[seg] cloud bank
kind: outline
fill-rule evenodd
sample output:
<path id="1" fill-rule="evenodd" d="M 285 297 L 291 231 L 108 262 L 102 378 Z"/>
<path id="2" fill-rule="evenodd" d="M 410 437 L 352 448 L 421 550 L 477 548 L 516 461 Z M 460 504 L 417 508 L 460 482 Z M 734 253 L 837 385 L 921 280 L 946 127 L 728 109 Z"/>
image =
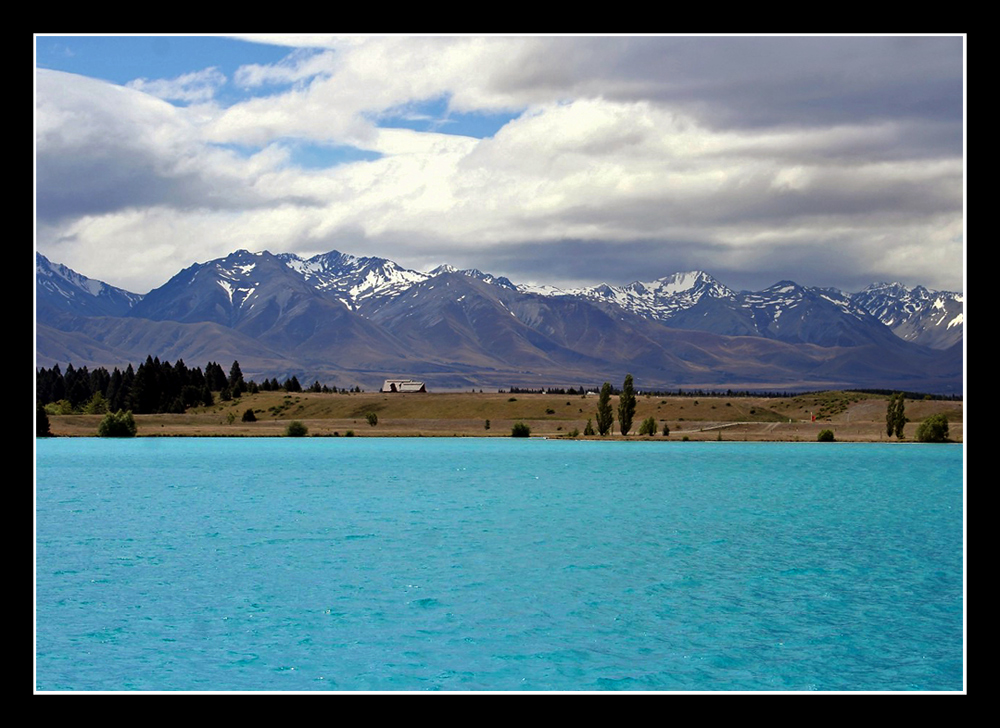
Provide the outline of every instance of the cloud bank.
<path id="1" fill-rule="evenodd" d="M 567 284 L 648 280 L 680 270 L 703 268 L 734 288 L 765 286 L 781 278 L 854 290 L 881 278 L 954 290 L 962 288 L 964 249 L 963 71 L 964 39 L 957 37 L 760 38 L 642 37 L 248 37 L 290 47 L 279 63 L 243 65 L 229 76 L 214 65 L 171 78 L 142 77 L 122 85 L 49 69 L 35 73 L 37 249 L 89 276 L 141 293 L 160 285 L 180 268 L 242 248 L 308 255 L 335 249 L 360 255 L 379 255 L 425 270 L 440 263 L 474 266 L 524 282 Z M 494 132 L 478 135 L 469 121 L 501 118 Z"/>

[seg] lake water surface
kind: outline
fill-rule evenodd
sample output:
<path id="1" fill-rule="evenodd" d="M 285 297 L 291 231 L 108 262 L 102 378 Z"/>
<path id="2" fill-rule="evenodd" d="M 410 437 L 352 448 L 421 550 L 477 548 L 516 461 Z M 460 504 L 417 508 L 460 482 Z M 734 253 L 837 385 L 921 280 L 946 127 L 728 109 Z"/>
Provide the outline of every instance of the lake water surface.
<path id="1" fill-rule="evenodd" d="M 36 440 L 36 690 L 165 691 L 554 691 L 801 691 L 961 691 L 963 684 L 963 452 L 960 445 L 605 442 L 427 438 L 133 439 L 60 438 Z"/>

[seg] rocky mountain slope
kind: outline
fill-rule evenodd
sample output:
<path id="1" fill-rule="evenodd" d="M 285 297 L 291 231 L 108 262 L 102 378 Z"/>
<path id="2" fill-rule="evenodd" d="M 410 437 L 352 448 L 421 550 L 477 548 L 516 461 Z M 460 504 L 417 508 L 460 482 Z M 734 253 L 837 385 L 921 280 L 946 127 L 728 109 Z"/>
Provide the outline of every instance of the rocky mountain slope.
<path id="1" fill-rule="evenodd" d="M 518 286 L 503 277 L 445 266 L 427 273 L 409 270 L 387 259 L 352 256 L 335 251 L 305 259 L 295 255 L 239 250 L 224 258 L 192 265 L 144 296 L 127 293 L 36 257 L 37 364 L 114 365 L 143 360 L 149 354 L 197 361 L 239 359 L 248 377 L 303 377 L 371 387 L 384 376 L 419 376 L 438 387 L 573 384 L 618 381 L 627 370 L 648 388 L 725 387 L 780 389 L 831 387 L 894 387 L 937 392 L 961 391 L 961 295 L 880 285 L 854 295 L 782 281 L 760 292 L 734 292 L 704 272 L 678 273 L 647 283 L 568 290 Z"/>

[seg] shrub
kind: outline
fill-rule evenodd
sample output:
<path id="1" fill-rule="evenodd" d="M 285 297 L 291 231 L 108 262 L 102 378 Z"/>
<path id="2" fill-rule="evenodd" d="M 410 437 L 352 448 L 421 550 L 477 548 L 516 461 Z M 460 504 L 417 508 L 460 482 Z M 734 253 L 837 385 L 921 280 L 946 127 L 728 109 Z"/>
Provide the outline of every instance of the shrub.
<path id="1" fill-rule="evenodd" d="M 84 407 L 84 412 L 87 414 L 103 414 L 107 413 L 107 404 L 101 392 L 95 392 L 91 399 L 87 403 Z"/>
<path id="2" fill-rule="evenodd" d="M 834 442 L 835 440 L 834 434 L 832 430 L 828 429 L 824 429 L 818 433 L 817 441 L 822 442 Z"/>
<path id="3" fill-rule="evenodd" d="M 638 432 L 639 436 L 652 436 L 656 434 L 656 422 L 654 416 L 649 416 L 641 423 Z"/>
<path id="4" fill-rule="evenodd" d="M 98 428 L 98 436 L 103 437 L 135 437 L 137 430 L 136 424 L 131 410 L 123 412 L 120 408 L 116 413 L 107 413 L 102 420 Z"/>
<path id="5" fill-rule="evenodd" d="M 949 439 L 949 427 L 947 417 L 943 414 L 934 414 L 925 419 L 919 426 L 917 430 L 916 437 L 919 442 L 947 442 Z"/>
<path id="6" fill-rule="evenodd" d="M 289 423 L 285 432 L 286 436 L 291 437 L 299 437 L 306 436 L 308 432 L 308 428 L 301 422 L 296 420 Z"/>
<path id="7" fill-rule="evenodd" d="M 594 429 L 592 425 L 592 422 L 590 418 L 588 418 L 587 423 L 584 430 L 584 436 L 593 436 L 595 433 Z"/>
<path id="8" fill-rule="evenodd" d="M 248 408 L 242 415 L 242 422 L 256 422 L 256 417 L 252 408 Z"/>
<path id="9" fill-rule="evenodd" d="M 670 432 L 670 429 L 667 423 L 664 423 L 662 430 L 662 435 L 665 437 L 669 436 Z"/>
<path id="10" fill-rule="evenodd" d="M 530 437 L 530 427 L 523 423 L 519 422 L 513 425 L 512 432 L 512 437 Z"/>
<path id="11" fill-rule="evenodd" d="M 490 420 L 486 419 L 484 424 L 484 428 L 485 430 L 489 430 L 491 426 Z"/>
<path id="12" fill-rule="evenodd" d="M 373 427 L 377 425 L 378 421 L 378 415 L 374 412 L 370 412 L 366 414 L 366 419 L 369 425 Z"/>

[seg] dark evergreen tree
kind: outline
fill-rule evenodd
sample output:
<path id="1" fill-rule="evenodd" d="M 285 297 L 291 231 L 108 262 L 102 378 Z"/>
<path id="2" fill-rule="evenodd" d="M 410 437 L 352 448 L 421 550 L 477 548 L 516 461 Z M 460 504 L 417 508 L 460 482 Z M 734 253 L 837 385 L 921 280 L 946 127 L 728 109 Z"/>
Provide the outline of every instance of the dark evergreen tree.
<path id="1" fill-rule="evenodd" d="M 202 388 L 192 384 L 185 384 L 181 390 L 181 400 L 185 408 L 199 405 L 202 400 Z"/>
<path id="2" fill-rule="evenodd" d="M 113 408 L 111 411 L 116 411 L 120 409 L 124 409 L 131 396 L 131 390 L 134 385 L 135 375 L 135 371 L 131 363 L 129 363 L 122 375 L 122 388 L 123 392 L 120 405 Z"/>
<path id="3" fill-rule="evenodd" d="M 627 435 L 631 428 L 636 408 L 636 397 L 633 382 L 633 378 L 631 374 L 627 374 L 625 378 L 621 394 L 619 399 L 618 414 L 620 431 L 622 435 Z"/>
<path id="4" fill-rule="evenodd" d="M 246 385 L 238 361 L 234 361 L 231 367 L 228 383 L 230 389 L 234 396 L 238 396 L 246 391 Z"/>
<path id="5" fill-rule="evenodd" d="M 39 400 L 36 404 L 36 437 L 47 437 L 51 436 L 50 423 L 46 412 L 42 403 Z"/>
<path id="6" fill-rule="evenodd" d="M 187 370 L 187 384 L 195 387 L 200 390 L 206 383 L 204 375 L 200 367 L 195 367 L 197 368 Z"/>
<path id="7" fill-rule="evenodd" d="M 601 436 L 605 436 L 610 432 L 613 421 L 613 410 L 610 402 L 611 392 L 611 386 L 609 382 L 605 382 L 602 387 L 599 398 L 596 416 L 596 423 L 598 432 Z"/>
<path id="8" fill-rule="evenodd" d="M 209 362 L 206 368 L 205 375 L 209 388 L 213 391 L 220 391 L 227 385 L 227 379 L 221 366 L 214 362 Z"/>
<path id="9" fill-rule="evenodd" d="M 111 376 L 104 367 L 100 367 L 90 372 L 90 385 L 89 387 L 92 397 L 94 394 L 101 393 L 103 397 L 110 382 Z"/>
<path id="10" fill-rule="evenodd" d="M 120 396 L 120 392 L 122 385 L 122 375 L 119 369 L 115 367 L 109 378 L 107 385 L 104 391 L 104 397 L 111 411 L 117 411 L 120 407 L 120 403 L 116 406 L 115 402 Z"/>
<path id="11" fill-rule="evenodd" d="M 40 402 L 46 404 L 60 400 L 64 398 L 66 390 L 64 377 L 57 363 L 50 371 L 43 368 L 39 370 L 36 382 L 36 394 Z"/>
<path id="12" fill-rule="evenodd" d="M 129 410 L 137 414 L 147 414 L 159 411 L 160 405 L 160 389 L 158 379 L 159 362 L 151 356 L 147 356 L 147 360 L 136 370 L 135 377 L 130 391 L 129 402 Z"/>

